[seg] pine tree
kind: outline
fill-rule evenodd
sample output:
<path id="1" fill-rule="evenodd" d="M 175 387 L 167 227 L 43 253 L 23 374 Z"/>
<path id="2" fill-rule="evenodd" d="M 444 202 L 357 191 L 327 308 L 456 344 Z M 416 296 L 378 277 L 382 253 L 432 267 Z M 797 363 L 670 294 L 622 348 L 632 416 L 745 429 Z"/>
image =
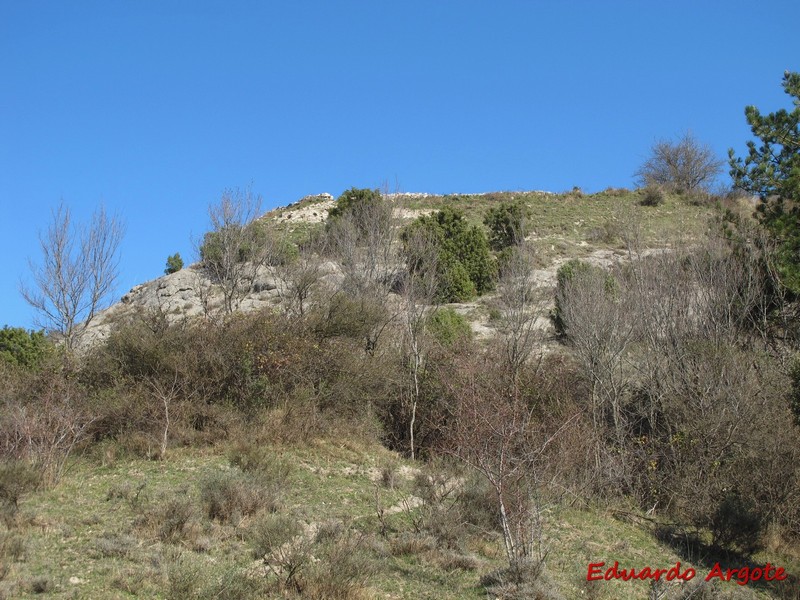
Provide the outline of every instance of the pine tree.
<path id="1" fill-rule="evenodd" d="M 184 265 L 183 261 L 179 253 L 177 253 L 168 257 L 166 263 L 166 267 L 164 271 L 165 275 L 168 275 L 176 272 L 182 269 Z"/>
<path id="2" fill-rule="evenodd" d="M 783 285 L 796 294 L 800 294 L 800 73 L 785 71 L 783 79 L 783 88 L 792 98 L 794 109 L 790 111 L 783 109 L 763 116 L 755 106 L 746 106 L 745 115 L 753 133 L 762 142 L 758 147 L 755 141 L 747 141 L 748 153 L 744 159 L 736 157 L 733 149 L 729 150 L 731 173 L 735 187 L 758 195 L 760 200 L 756 210 L 760 220 L 777 240 L 779 245 L 777 264 Z"/>

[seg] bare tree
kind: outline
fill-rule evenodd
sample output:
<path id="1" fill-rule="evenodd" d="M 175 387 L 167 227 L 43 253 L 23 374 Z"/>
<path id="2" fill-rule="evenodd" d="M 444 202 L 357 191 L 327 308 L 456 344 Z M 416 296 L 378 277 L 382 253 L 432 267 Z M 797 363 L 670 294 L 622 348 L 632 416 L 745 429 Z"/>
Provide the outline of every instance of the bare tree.
<path id="1" fill-rule="evenodd" d="M 519 245 L 511 247 L 510 252 L 501 269 L 499 282 L 497 286 L 501 317 L 498 329 L 502 337 L 505 359 L 514 389 L 517 390 L 520 370 L 543 339 L 545 331 L 544 327 L 537 326 L 537 321 L 544 313 L 548 299 L 537 282 L 533 249 L 522 241 Z"/>
<path id="2" fill-rule="evenodd" d="M 450 397 L 450 412 L 441 449 L 473 468 L 486 479 L 495 493 L 506 555 L 512 575 L 517 575 L 519 584 L 523 582 L 528 574 L 544 561 L 546 553 L 542 546 L 542 526 L 538 496 L 542 483 L 539 479 L 549 445 L 556 439 L 573 419 L 566 420 L 554 433 L 545 434 L 533 416 L 533 412 L 525 399 L 509 394 L 505 385 L 497 379 L 486 356 L 472 356 L 458 361 L 454 369 L 442 379 Z"/>
<path id="3" fill-rule="evenodd" d="M 144 378 L 144 383 L 147 390 L 154 400 L 158 402 L 163 410 L 163 430 L 160 443 L 160 450 L 159 459 L 165 460 L 169 441 L 169 434 L 174 416 L 171 412 L 178 398 L 183 392 L 183 383 L 180 381 L 178 372 L 176 368 L 172 375 L 161 377 L 154 375 Z"/>
<path id="4" fill-rule="evenodd" d="M 600 268 L 588 266 L 575 270 L 573 275 L 565 280 L 557 291 L 560 316 L 564 325 L 564 331 L 591 384 L 591 406 L 593 422 L 596 430 L 602 429 L 606 417 L 610 415 L 617 440 L 622 440 L 625 433 L 622 404 L 631 379 L 625 368 L 625 352 L 634 340 L 634 324 L 625 292 L 619 287 L 621 279 L 614 277 Z"/>
<path id="5" fill-rule="evenodd" d="M 352 205 L 330 222 L 328 234 L 330 251 L 340 264 L 344 276 L 340 291 L 363 305 L 365 313 L 376 314 L 375 307 L 385 307 L 388 296 L 400 272 L 401 262 L 398 258 L 395 245 L 397 232 L 393 219 L 394 202 L 389 195 L 376 193 L 371 200 Z M 368 352 L 374 352 L 381 334 L 395 316 L 386 310 L 382 318 L 378 318 L 367 332 L 365 343 Z"/>
<path id="6" fill-rule="evenodd" d="M 715 178 L 721 171 L 723 163 L 709 146 L 701 143 L 692 134 L 687 132 L 676 142 L 665 140 L 659 140 L 651 147 L 651 155 L 635 173 L 638 183 L 643 186 L 654 185 L 664 186 L 673 190 L 689 192 L 708 188 Z"/>
<path id="7" fill-rule="evenodd" d="M 208 207 L 211 229 L 204 237 L 199 249 L 202 264 L 222 290 L 223 298 L 223 307 L 226 314 L 231 314 L 239 305 L 242 299 L 250 290 L 253 281 L 259 269 L 268 259 L 264 227 L 256 221 L 260 214 L 262 200 L 249 189 L 241 190 L 225 190 L 219 203 Z"/>
<path id="8" fill-rule="evenodd" d="M 421 393 L 420 379 L 425 367 L 427 350 L 425 340 L 425 324 L 437 307 L 434 302 L 438 287 L 438 248 L 429 230 L 419 229 L 409 235 L 405 242 L 406 252 L 420 259 L 418 268 L 412 268 L 405 274 L 401 290 L 401 308 L 400 313 L 402 325 L 404 348 L 407 355 L 411 379 L 410 396 L 409 400 L 410 418 L 409 425 L 410 453 L 413 460 L 416 456 L 416 429 L 417 411 Z"/>
<path id="9" fill-rule="evenodd" d="M 52 222 L 46 233 L 39 236 L 43 259 L 40 265 L 29 262 L 35 284 L 32 288 L 21 283 L 20 290 L 25 300 L 39 313 L 37 324 L 60 335 L 68 352 L 74 350 L 80 337 L 114 291 L 118 275 L 118 249 L 124 233 L 124 225 L 115 217 L 109 217 L 102 204 L 93 214 L 89 225 L 74 225 L 69 208 L 62 203 L 52 214 Z"/>
<path id="10" fill-rule="evenodd" d="M 281 300 L 285 314 L 289 316 L 304 317 L 313 293 L 323 275 L 320 255 L 324 252 L 324 241 L 320 238 L 298 245 L 296 256 L 291 255 L 288 249 L 295 247 L 285 234 L 272 233 L 271 242 L 277 249 L 273 253 L 273 258 L 267 268 L 274 278 L 278 294 Z"/>

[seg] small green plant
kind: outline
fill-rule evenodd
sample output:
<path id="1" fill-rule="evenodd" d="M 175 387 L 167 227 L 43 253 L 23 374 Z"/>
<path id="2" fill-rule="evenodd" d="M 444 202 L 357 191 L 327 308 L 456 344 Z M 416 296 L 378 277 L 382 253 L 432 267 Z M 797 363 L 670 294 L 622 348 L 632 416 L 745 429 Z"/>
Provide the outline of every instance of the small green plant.
<path id="1" fill-rule="evenodd" d="M 166 263 L 166 267 L 163 274 L 167 275 L 175 273 L 179 271 L 184 267 L 184 263 L 179 253 L 175 253 L 167 258 Z"/>

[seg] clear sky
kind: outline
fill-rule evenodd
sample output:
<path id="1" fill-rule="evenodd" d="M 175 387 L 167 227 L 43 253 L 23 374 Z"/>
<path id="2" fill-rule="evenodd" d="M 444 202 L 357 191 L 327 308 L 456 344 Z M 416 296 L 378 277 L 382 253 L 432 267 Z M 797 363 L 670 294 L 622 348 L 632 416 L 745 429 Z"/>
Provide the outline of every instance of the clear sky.
<path id="1" fill-rule="evenodd" d="M 167 255 L 179 251 L 187 263 L 194 259 L 191 240 L 206 230 L 208 206 L 227 188 L 252 186 L 269 209 L 315 193 L 339 194 L 348 187 L 388 187 L 402 191 L 446 193 L 536 189 L 560 192 L 578 186 L 589 192 L 632 185 L 632 176 L 655 140 L 690 131 L 723 157 L 730 146 L 742 153 L 750 134 L 743 117 L 744 105 L 754 104 L 766 112 L 791 106 L 780 86 L 783 70 L 800 70 L 800 4 L 797 0 L 543 1 L 404 0 L 228 1 L 129 0 L 75 1 L 0 0 L 0 325 L 33 327 L 33 314 L 18 294 L 19 280 L 29 278 L 28 259 L 39 260 L 37 233 L 47 227 L 51 211 L 62 199 L 83 219 L 101 202 L 124 219 L 128 228 L 121 250 L 120 296 L 134 285 L 161 275 Z"/>

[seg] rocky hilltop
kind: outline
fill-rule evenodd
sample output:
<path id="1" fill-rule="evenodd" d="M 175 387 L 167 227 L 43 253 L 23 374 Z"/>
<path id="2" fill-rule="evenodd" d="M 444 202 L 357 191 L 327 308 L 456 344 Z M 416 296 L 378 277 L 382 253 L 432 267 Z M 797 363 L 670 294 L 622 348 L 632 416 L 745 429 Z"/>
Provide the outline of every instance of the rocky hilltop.
<path id="1" fill-rule="evenodd" d="M 521 198 L 532 210 L 533 229 L 529 238 L 537 251 L 537 267 L 534 273 L 536 283 L 544 295 L 552 299 L 558 268 L 571 258 L 577 257 L 605 269 L 628 258 L 624 246 L 613 236 L 619 205 L 630 206 L 638 197 L 628 192 L 629 197 L 607 192 L 591 196 L 537 192 L 499 192 L 490 194 L 465 194 L 442 196 L 420 193 L 391 194 L 395 204 L 394 214 L 400 225 L 444 206 L 457 206 L 463 209 L 473 221 L 479 221 L 484 210 L 498 200 Z M 105 338 L 116 323 L 144 314 L 155 315 L 170 323 L 199 318 L 211 318 L 223 313 L 223 299 L 220 287 L 199 262 L 179 271 L 135 286 L 122 296 L 121 300 L 95 317 L 83 337 L 81 347 L 88 348 Z M 332 195 L 325 193 L 307 196 L 291 204 L 267 212 L 261 218 L 291 233 L 321 226 L 336 201 Z M 256 311 L 281 304 L 282 284 L 272 268 L 259 267 L 252 278 L 244 282 L 245 289 L 236 309 L 242 312 Z M 478 337 L 490 337 L 496 333 L 492 319 L 493 294 L 487 294 L 473 302 L 449 305 L 467 318 Z M 341 269 L 336 263 L 319 258 L 315 267 L 321 282 L 334 286 L 341 278 Z M 548 314 L 552 304 L 552 300 L 543 305 L 537 323 L 540 328 L 550 328 Z M 658 239 L 651 239 L 643 254 L 659 252 L 669 245 Z M 671 214 L 669 224 L 675 219 Z"/>

